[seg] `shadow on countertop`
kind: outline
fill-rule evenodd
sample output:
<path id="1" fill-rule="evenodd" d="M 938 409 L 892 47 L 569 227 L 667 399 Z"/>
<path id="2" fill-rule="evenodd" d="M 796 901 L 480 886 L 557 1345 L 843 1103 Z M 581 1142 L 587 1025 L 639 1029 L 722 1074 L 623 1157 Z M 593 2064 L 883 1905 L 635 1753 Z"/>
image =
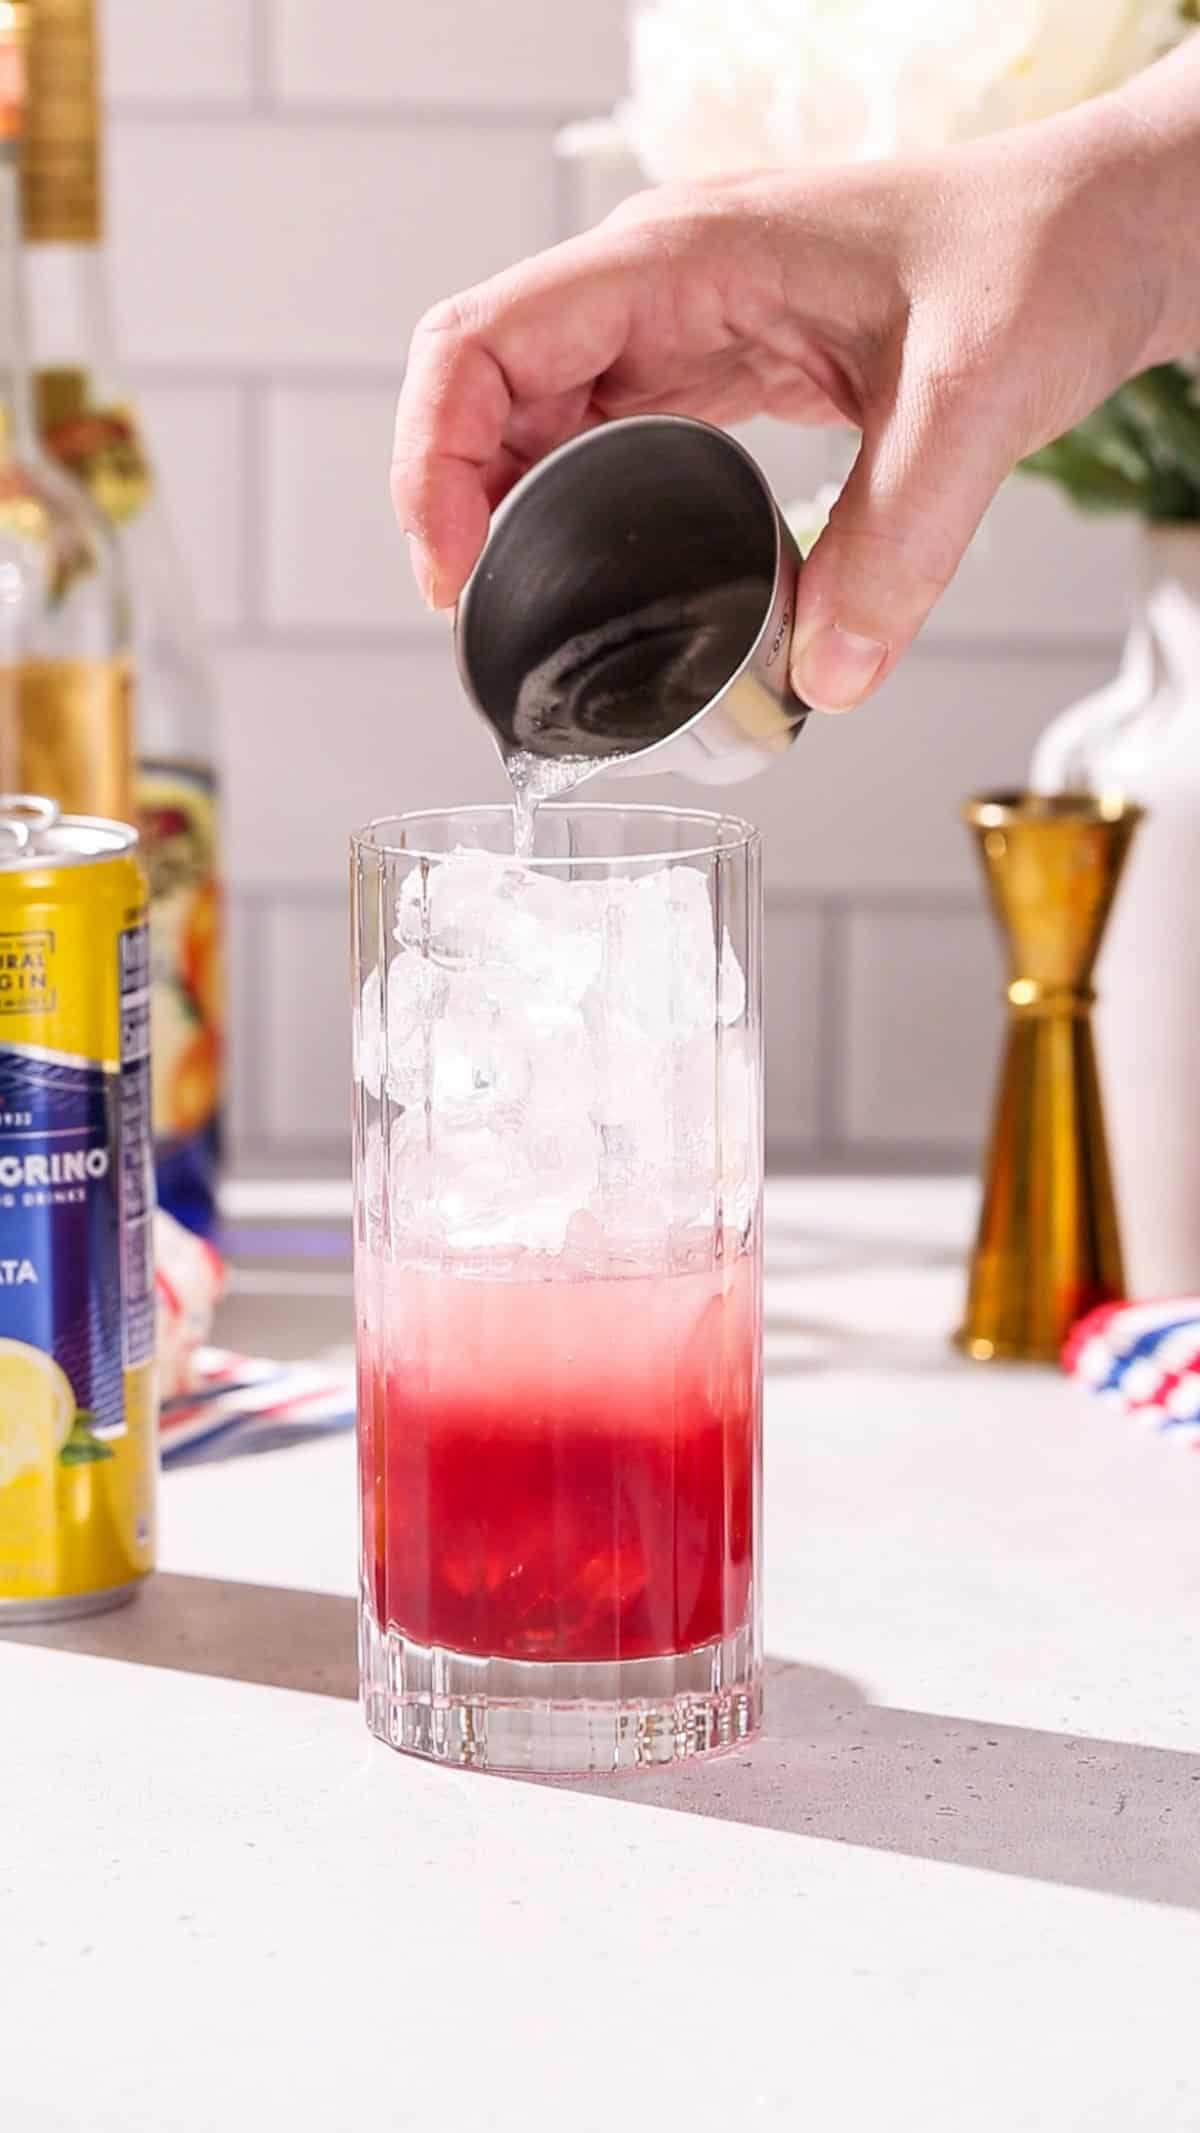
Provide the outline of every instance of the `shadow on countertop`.
<path id="1" fill-rule="evenodd" d="M 0 1640 L 85 1655 L 351 1700 L 357 1699 L 356 1601 L 350 1597 L 283 1587 L 265 1586 L 159 1571 L 132 1602 L 109 1612 L 58 1622 L 0 1628 Z"/>
<path id="2" fill-rule="evenodd" d="M 848 1678 L 807 1664 L 768 1661 L 766 1724 L 754 1744 L 704 1764 L 602 1778 L 551 1781 L 560 1789 L 804 1836 L 1200 1910 L 1200 1759 L 1181 1752 L 873 1705 Z M 355 1602 L 349 1597 L 161 1573 L 138 1602 L 108 1615 L 0 1632 L 13 1642 L 351 1700 L 356 1697 Z"/>
<path id="3" fill-rule="evenodd" d="M 802 1664 L 772 1659 L 767 1667 L 765 1728 L 751 1747 L 689 1770 L 686 1766 L 648 1771 L 620 1787 L 620 1796 L 648 1805 L 911 1856 L 1200 1910 L 1200 1759 L 1182 1752 L 870 1704 L 850 1679 Z M 614 1793 L 612 1781 L 555 1781 L 573 1791 Z"/>

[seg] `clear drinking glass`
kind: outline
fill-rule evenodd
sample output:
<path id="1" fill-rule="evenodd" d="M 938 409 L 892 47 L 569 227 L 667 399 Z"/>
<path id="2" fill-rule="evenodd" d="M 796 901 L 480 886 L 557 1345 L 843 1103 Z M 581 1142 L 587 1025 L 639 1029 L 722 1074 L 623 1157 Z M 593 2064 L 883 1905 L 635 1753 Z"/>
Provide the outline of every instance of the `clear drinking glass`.
<path id="1" fill-rule="evenodd" d="M 471 809 L 378 821 L 354 839 L 355 1205 L 361 1519 L 361 1674 L 369 1728 L 393 1745 L 451 1763 L 559 1773 L 673 1761 L 745 1739 L 760 1710 L 761 1111 L 760 878 L 758 835 L 737 819 L 672 810 L 569 804 L 539 813 L 535 858 L 515 862 L 511 809 Z"/>

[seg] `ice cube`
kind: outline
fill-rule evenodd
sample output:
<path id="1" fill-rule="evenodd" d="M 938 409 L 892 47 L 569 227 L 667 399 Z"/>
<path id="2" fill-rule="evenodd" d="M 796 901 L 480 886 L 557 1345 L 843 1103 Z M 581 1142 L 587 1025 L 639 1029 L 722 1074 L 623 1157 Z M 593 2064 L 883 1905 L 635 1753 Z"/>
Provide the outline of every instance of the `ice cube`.
<path id="1" fill-rule="evenodd" d="M 629 878 L 567 880 L 490 854 L 464 851 L 413 872 L 398 899 L 384 1031 L 378 980 L 365 984 L 356 1019 L 356 1069 L 367 1083 L 383 1078 L 390 1104 L 391 1196 L 396 1220 L 450 1250 L 559 1251 L 574 1221 L 599 1221 L 608 1237 L 645 1244 L 672 1224 L 711 1221 L 725 1171 L 752 1174 L 745 1124 L 734 1130 L 724 1059 L 744 1033 L 745 983 L 727 931 L 722 941 L 720 988 L 708 879 L 695 867 L 664 868 Z M 714 1042 L 722 1043 L 722 1076 L 715 1073 Z"/>
<path id="2" fill-rule="evenodd" d="M 463 1250 L 494 1240 L 519 1213 L 523 1197 L 528 1197 L 528 1179 L 523 1158 L 507 1136 L 472 1126 L 428 1130 L 417 1120 L 406 1134 L 402 1123 L 393 1131 L 390 1172 L 390 1196 L 393 1225 L 397 1231 L 408 1230 L 420 1236 L 425 1244 Z"/>
<path id="3" fill-rule="evenodd" d="M 358 1219 L 361 1226 L 361 1239 L 371 1253 L 385 1251 L 387 1246 L 386 1161 L 382 1126 L 376 1117 L 364 1121 L 358 1148 L 359 1167 L 357 1185 Z"/>
<path id="4" fill-rule="evenodd" d="M 705 1032 L 687 1039 L 673 1048 L 670 1065 L 669 1098 L 672 1132 L 673 1152 L 685 1152 L 692 1158 L 701 1152 L 711 1166 L 715 1163 L 717 1099 L 720 1078 L 717 1055 L 711 1033 Z"/>
<path id="5" fill-rule="evenodd" d="M 716 959 L 706 878 L 695 868 L 681 867 L 608 883 L 603 928 L 604 958 L 598 982 L 602 997 L 601 1010 L 621 1014 L 667 1042 L 712 1025 L 715 1015 Z"/>
<path id="6" fill-rule="evenodd" d="M 589 899 L 572 897 L 574 887 L 494 854 L 459 852 L 408 876 L 398 900 L 396 937 L 402 947 L 417 952 L 448 972 L 473 970 L 520 975 L 527 984 L 574 1003 L 587 990 L 599 965 L 601 946 Z"/>
<path id="7" fill-rule="evenodd" d="M 379 1100 L 383 1068 L 382 985 L 378 971 L 371 971 L 363 982 L 359 1001 L 355 1008 L 352 1021 L 352 1065 L 354 1077 L 374 1100 Z"/>
<path id="8" fill-rule="evenodd" d="M 526 1029 L 504 1013 L 476 972 L 451 978 L 442 972 L 438 992 L 440 1010 L 435 1016 L 411 1021 L 409 996 L 398 1029 L 409 1032 L 404 1043 L 388 1049 L 385 1083 L 390 1100 L 401 1107 L 428 1108 L 439 1124 L 480 1123 L 504 1111 L 515 1119 L 531 1085 L 532 1073 Z"/>
<path id="9" fill-rule="evenodd" d="M 523 1201 L 515 1219 L 514 1233 L 528 1249 L 560 1250 L 573 1217 L 588 1206 L 598 1181 L 598 1146 L 595 1132 L 587 1119 L 568 1121 L 549 1118 L 544 1113 L 532 1112 L 520 1143 L 528 1164 L 528 1178 Z"/>
<path id="10" fill-rule="evenodd" d="M 719 977 L 719 1020 L 727 1027 L 740 1023 L 746 1011 L 747 991 L 744 973 L 728 928 L 723 931 L 722 950 Z"/>
<path id="11" fill-rule="evenodd" d="M 626 1232 L 639 1195 L 661 1230 L 711 1225 L 718 1220 L 743 1228 L 753 1210 L 757 1186 L 757 1112 L 754 1099 L 753 1046 L 745 1029 L 722 1030 L 715 1044 L 712 1032 L 702 1031 L 674 1047 L 656 1085 L 657 1095 L 604 1130 L 601 1184 L 610 1222 L 617 1218 Z"/>
<path id="12" fill-rule="evenodd" d="M 603 1000 L 593 997 L 588 1004 L 585 1023 L 592 1080 L 590 1115 L 598 1129 L 646 1117 L 661 1124 L 662 1092 L 670 1061 L 669 1048 L 658 1034 L 648 1030 L 621 1011 L 608 1011 Z"/>
<path id="13" fill-rule="evenodd" d="M 391 959 L 387 975 L 387 1023 L 385 1032 L 382 1008 L 383 988 L 380 971 L 371 971 L 363 982 L 360 1000 L 353 1017 L 352 1050 L 354 1075 L 377 1100 L 385 1077 L 390 1085 L 400 1072 L 396 1063 L 415 1054 L 413 1041 L 421 1030 L 433 1027 L 447 1000 L 447 981 L 445 975 L 418 955 L 400 953 Z"/>
<path id="14" fill-rule="evenodd" d="M 395 937 L 401 946 L 453 972 L 495 958 L 498 935 L 504 924 L 497 897 L 504 874 L 504 863 L 492 854 L 462 851 L 412 869 L 405 880 L 397 902 Z"/>
<path id="15" fill-rule="evenodd" d="M 549 1140 L 469 1125 L 431 1126 L 427 1118 L 424 1133 L 416 1121 L 410 1134 L 393 1133 L 391 1201 L 394 1226 L 450 1251 L 560 1252 L 576 1209 L 585 1205 L 596 1180 L 593 1139 L 558 1135 Z"/>
<path id="16" fill-rule="evenodd" d="M 387 1043 L 390 1056 L 399 1055 L 419 1031 L 431 1027 L 446 1010 L 451 982 L 438 965 L 418 953 L 400 952 L 390 957 L 387 976 Z"/>

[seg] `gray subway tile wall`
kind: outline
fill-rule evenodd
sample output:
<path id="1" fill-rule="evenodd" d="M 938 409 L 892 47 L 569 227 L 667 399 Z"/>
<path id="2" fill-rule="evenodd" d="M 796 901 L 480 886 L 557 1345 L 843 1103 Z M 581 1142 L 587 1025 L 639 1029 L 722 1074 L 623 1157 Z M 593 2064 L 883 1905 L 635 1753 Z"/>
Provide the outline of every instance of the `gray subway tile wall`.
<path id="1" fill-rule="evenodd" d="M 510 0 L 502 8 L 482 0 L 441 0 L 436 9 L 379 0 L 358 7 L 354 34 L 332 35 L 329 0 L 275 0 L 272 23 L 278 92 L 284 106 L 323 104 L 334 98 L 349 109 L 535 111 L 554 119 L 572 111 L 587 115 L 617 100 L 624 86 L 624 8 L 605 0 L 582 11 L 548 0 Z"/>
<path id="2" fill-rule="evenodd" d="M 153 434 L 168 505 L 214 645 L 220 687 L 232 928 L 232 1148 L 241 1168 L 341 1165 L 348 1146 L 347 830 L 373 813 L 501 796 L 500 774 L 483 731 L 458 697 L 444 621 L 421 608 L 386 498 L 392 409 L 411 326 L 429 301 L 598 216 L 630 187 L 629 171 L 564 170 L 553 154 L 559 124 L 610 104 L 622 89 L 624 0 L 592 0 L 585 16 L 552 0 L 361 1 L 337 12 L 322 0 L 103 0 L 110 104 L 110 217 L 118 333 Z M 767 833 L 768 1135 L 776 1164 L 946 1167 L 972 1159 L 986 1117 L 997 1033 L 1000 971 L 956 803 L 970 788 L 1020 781 L 1034 737 L 1050 715 L 1110 672 L 1132 590 L 1132 533 L 1125 525 L 1081 525 L 1050 490 L 1014 483 L 1002 494 L 920 645 L 872 705 L 848 720 L 814 720 L 785 765 L 729 797 Z M 784 500 L 815 488 L 841 460 L 837 442 L 759 421 L 744 432 Z M 626 792 L 695 803 L 696 793 L 650 779 Z"/>

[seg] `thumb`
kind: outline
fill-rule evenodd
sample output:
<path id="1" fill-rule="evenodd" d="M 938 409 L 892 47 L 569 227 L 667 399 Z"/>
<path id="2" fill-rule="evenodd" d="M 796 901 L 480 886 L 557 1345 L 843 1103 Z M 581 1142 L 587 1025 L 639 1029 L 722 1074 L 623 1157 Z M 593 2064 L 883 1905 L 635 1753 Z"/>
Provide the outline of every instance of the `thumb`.
<path id="1" fill-rule="evenodd" d="M 816 709 L 840 712 L 854 707 L 880 683 L 912 641 L 954 573 L 986 507 L 1012 464 L 1012 454 L 986 431 L 977 406 L 958 419 L 931 410 L 916 421 L 897 404 L 875 431 L 868 427 L 850 477 L 800 575 L 791 664 L 793 685 L 803 700 Z"/>

